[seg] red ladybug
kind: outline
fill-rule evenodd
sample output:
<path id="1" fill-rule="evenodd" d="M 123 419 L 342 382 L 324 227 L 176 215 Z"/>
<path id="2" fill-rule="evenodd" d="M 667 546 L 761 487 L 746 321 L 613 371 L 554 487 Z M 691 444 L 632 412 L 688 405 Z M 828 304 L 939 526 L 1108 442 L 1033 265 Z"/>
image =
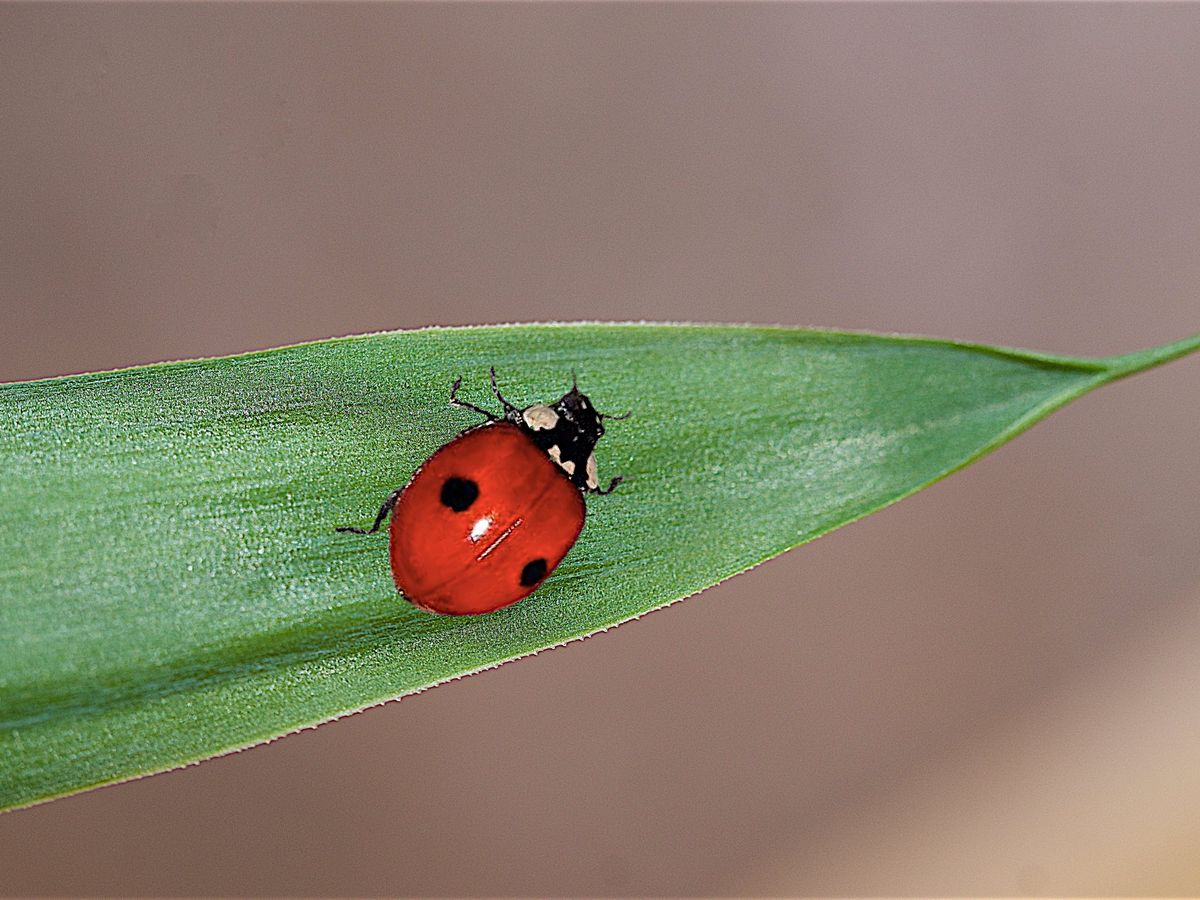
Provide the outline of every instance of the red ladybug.
<path id="1" fill-rule="evenodd" d="M 388 496 L 370 529 L 342 527 L 336 531 L 372 535 L 390 513 L 390 562 L 396 586 L 410 602 L 432 612 L 460 615 L 486 613 L 511 604 L 531 594 L 562 560 L 577 539 L 585 521 L 584 493 L 609 494 L 623 479 L 614 477 L 606 488 L 599 488 L 594 448 L 604 431 L 603 420 L 628 417 L 600 414 L 576 385 L 555 403 L 518 409 L 500 394 L 494 368 L 491 372 L 492 389 L 504 410 L 500 417 L 456 397 L 462 378 L 455 381 L 450 393 L 450 403 L 483 414 L 489 421 L 466 430 L 434 453 L 413 475 L 407 485 Z"/>

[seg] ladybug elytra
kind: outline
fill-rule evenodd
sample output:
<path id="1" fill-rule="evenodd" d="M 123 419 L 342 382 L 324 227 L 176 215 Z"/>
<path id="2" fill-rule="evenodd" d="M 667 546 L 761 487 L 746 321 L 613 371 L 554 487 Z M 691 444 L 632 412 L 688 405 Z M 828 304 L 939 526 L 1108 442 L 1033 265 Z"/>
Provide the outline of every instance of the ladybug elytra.
<path id="1" fill-rule="evenodd" d="M 414 605 L 433 612 L 458 615 L 486 613 L 512 604 L 532 593 L 562 560 L 578 538 L 585 520 L 584 494 L 610 494 L 623 479 L 616 477 L 604 488 L 599 487 L 594 447 L 604 432 L 603 420 L 627 418 L 599 413 L 576 384 L 556 402 L 517 408 L 499 392 L 494 367 L 491 371 L 491 387 L 504 412 L 501 416 L 457 398 L 461 377 L 451 387 L 450 403 L 483 414 L 488 421 L 466 430 L 432 454 L 402 488 L 388 495 L 371 528 L 339 527 L 338 532 L 374 534 L 390 514 L 390 564 L 397 589 Z"/>

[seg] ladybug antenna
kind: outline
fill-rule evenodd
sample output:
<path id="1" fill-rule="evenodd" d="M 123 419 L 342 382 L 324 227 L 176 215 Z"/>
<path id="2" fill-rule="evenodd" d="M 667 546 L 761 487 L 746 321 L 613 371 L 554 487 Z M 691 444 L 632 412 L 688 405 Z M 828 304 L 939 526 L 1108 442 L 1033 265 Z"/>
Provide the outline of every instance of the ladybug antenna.
<path id="1" fill-rule="evenodd" d="M 572 388 L 572 392 L 578 392 L 577 381 L 577 376 L 575 368 L 572 368 L 572 382 L 573 380 Z"/>
<path id="2" fill-rule="evenodd" d="M 621 414 L 612 414 L 598 413 L 599 418 L 603 420 L 624 420 L 630 418 L 632 414 L 631 410 Z"/>

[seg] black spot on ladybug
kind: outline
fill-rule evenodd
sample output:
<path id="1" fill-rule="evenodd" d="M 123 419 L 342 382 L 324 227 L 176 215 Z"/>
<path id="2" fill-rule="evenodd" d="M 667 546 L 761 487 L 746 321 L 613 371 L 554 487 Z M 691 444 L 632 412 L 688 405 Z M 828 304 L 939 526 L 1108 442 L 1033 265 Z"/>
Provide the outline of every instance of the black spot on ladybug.
<path id="1" fill-rule="evenodd" d="M 527 563 L 522 570 L 520 578 L 520 584 L 526 588 L 540 582 L 545 575 L 547 570 L 547 563 L 545 559 L 541 558 L 537 558 Z"/>
<path id="2" fill-rule="evenodd" d="M 468 509 L 479 496 L 479 489 L 477 484 L 471 480 L 453 476 L 444 481 L 440 496 L 441 503 L 455 512 L 462 512 Z"/>

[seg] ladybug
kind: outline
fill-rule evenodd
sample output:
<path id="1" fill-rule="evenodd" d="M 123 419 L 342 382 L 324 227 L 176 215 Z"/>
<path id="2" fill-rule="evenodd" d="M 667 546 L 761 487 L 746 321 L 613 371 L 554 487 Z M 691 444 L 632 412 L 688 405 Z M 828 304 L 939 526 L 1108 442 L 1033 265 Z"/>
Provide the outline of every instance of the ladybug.
<path id="1" fill-rule="evenodd" d="M 373 535 L 390 514 L 390 564 L 397 589 L 413 604 L 430 612 L 455 615 L 483 614 L 510 605 L 530 595 L 557 566 L 577 540 L 585 521 L 584 494 L 610 494 L 623 479 L 616 476 L 604 489 L 599 486 L 594 448 L 604 431 L 604 420 L 628 418 L 599 413 L 574 382 L 571 390 L 553 403 L 517 408 L 500 393 L 492 367 L 491 387 L 504 412 L 501 416 L 457 398 L 461 377 L 451 387 L 450 404 L 482 414 L 488 421 L 465 430 L 423 462 L 406 485 L 386 498 L 371 528 L 339 527 L 336 531 Z"/>

